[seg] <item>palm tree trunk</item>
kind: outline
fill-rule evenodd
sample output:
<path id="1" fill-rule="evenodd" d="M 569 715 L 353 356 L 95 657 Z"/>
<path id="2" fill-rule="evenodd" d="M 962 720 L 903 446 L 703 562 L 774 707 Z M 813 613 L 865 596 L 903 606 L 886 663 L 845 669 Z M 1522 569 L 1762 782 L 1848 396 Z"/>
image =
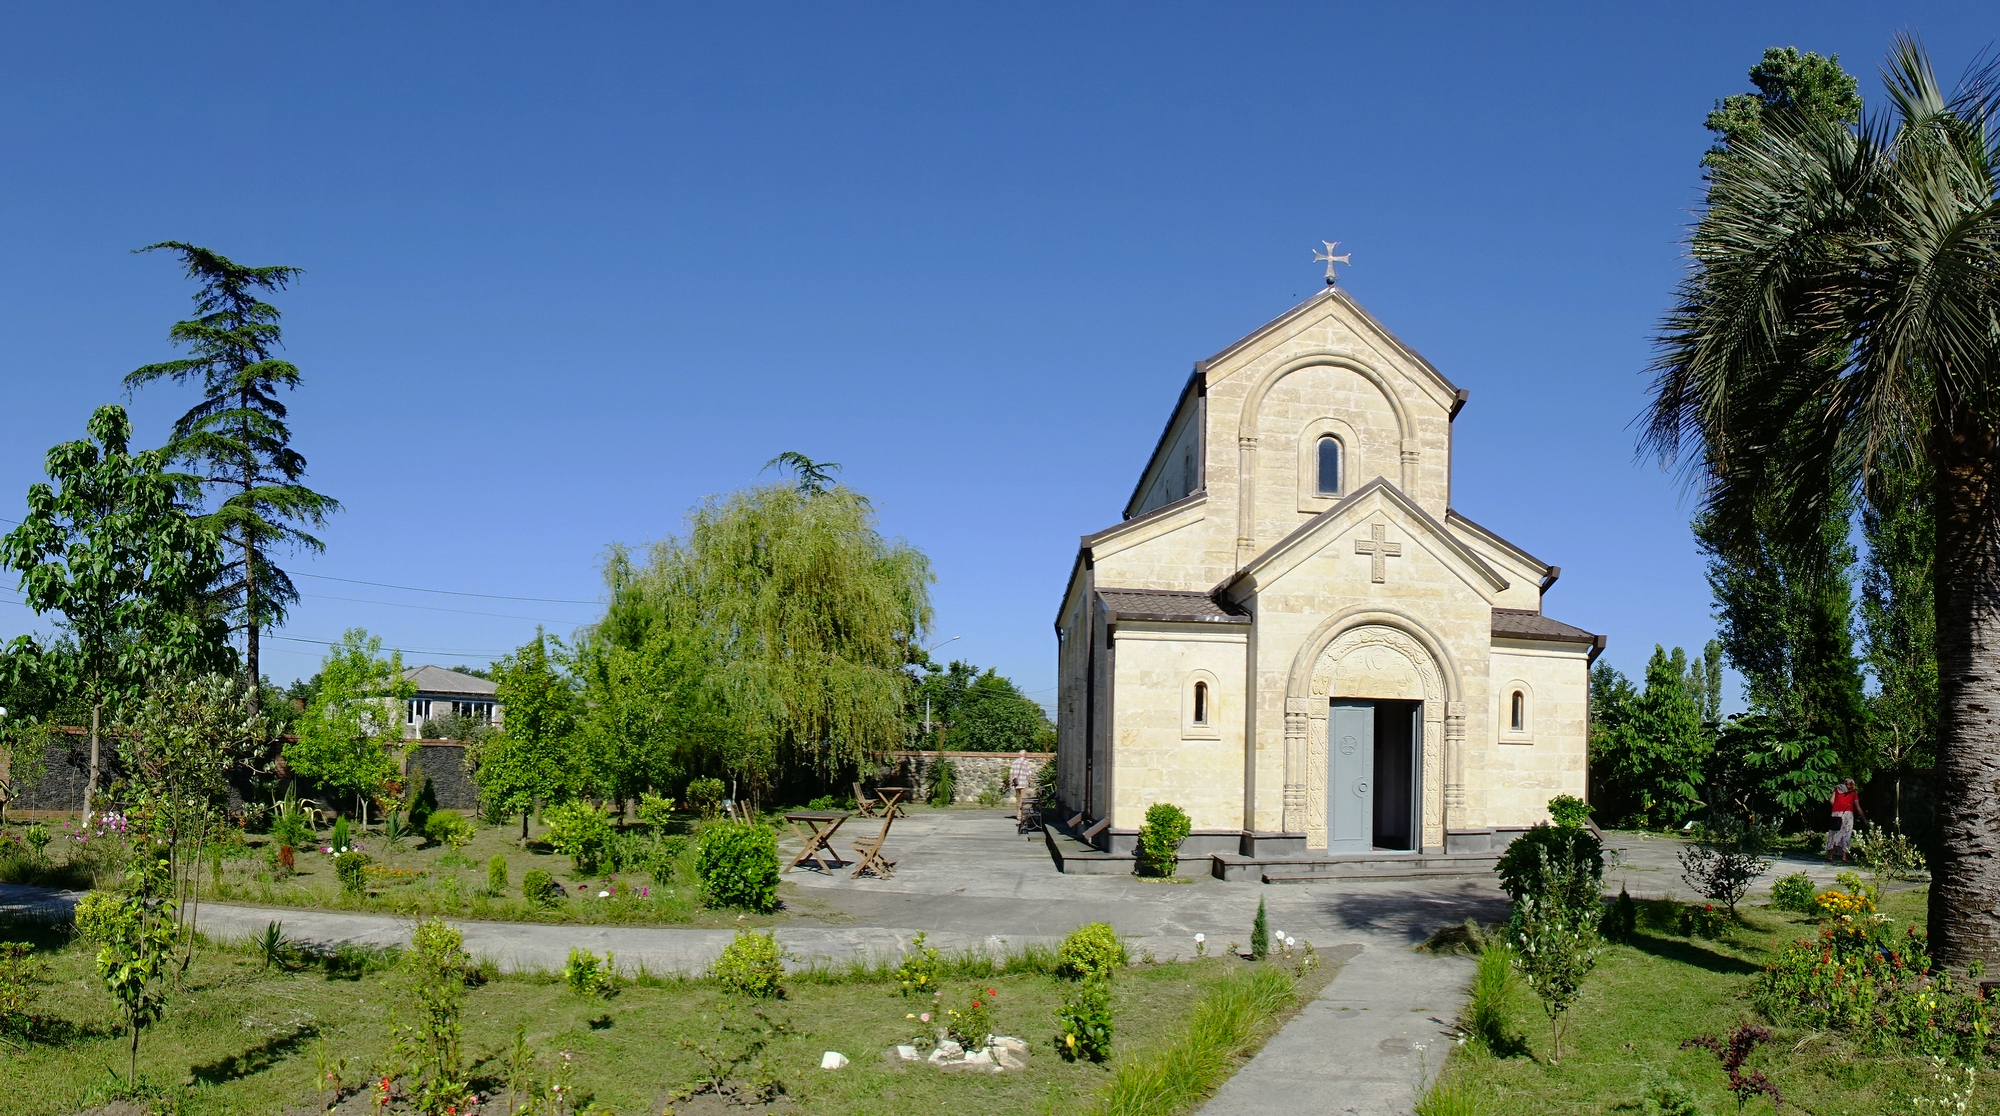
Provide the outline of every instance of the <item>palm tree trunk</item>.
<path id="1" fill-rule="evenodd" d="M 1929 900 L 1929 931 L 1937 960 L 1960 971 L 1975 959 L 2000 970 L 2000 498 L 2000 457 L 1989 436 L 1959 436 L 1944 454 L 1937 472 L 1937 561 L 1934 569 L 1939 680 L 1939 753 L 1937 763 L 1937 854 Z M 1959 430 L 1976 429 L 1974 423 L 1961 421 Z"/>

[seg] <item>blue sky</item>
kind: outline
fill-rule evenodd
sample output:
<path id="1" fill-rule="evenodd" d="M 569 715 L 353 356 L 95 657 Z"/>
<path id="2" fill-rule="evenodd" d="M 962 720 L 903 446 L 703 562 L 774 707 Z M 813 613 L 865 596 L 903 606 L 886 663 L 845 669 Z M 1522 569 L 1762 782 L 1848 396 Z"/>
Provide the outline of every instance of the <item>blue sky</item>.
<path id="1" fill-rule="evenodd" d="M 169 354 L 164 332 L 190 305 L 171 260 L 128 251 L 161 238 L 195 240 L 246 262 L 308 269 L 280 302 L 305 386 L 289 400 L 312 483 L 348 506 L 326 531 L 327 554 L 295 562 L 307 595 L 265 660 L 279 682 L 316 669 L 322 641 L 364 625 L 419 662 L 487 661 L 545 625 L 562 634 L 589 619 L 605 545 L 663 537 L 700 497 L 755 482 L 762 462 L 785 449 L 839 462 L 896 534 L 933 557 L 940 641 L 1053 697 L 1053 612 L 1079 536 L 1114 522 L 1192 364 L 1317 290 L 1316 242 L 1335 238 L 1356 257 L 1347 289 L 1472 395 L 1457 424 L 1455 500 L 1463 512 L 1565 569 L 1546 611 L 1611 637 L 1609 661 L 1636 673 L 1655 642 L 1699 646 L 1713 627 L 1678 485 L 1632 449 L 1652 331 L 1679 270 L 1709 109 L 1771 44 L 1839 54 L 1872 100 L 1892 33 L 1920 31 L 1944 74 L 1956 76 L 2000 29 L 1990 4 L 1345 5 L 874 5 L 15 5 L 0 14 L 0 377 L 0 516 L 15 519 L 48 445 L 79 435 L 92 406 L 120 399 L 123 373 Z M 159 385 L 132 401 L 142 443 L 157 444 L 188 390 Z M 37 627 L 14 592 L 0 589 L 0 635 Z"/>

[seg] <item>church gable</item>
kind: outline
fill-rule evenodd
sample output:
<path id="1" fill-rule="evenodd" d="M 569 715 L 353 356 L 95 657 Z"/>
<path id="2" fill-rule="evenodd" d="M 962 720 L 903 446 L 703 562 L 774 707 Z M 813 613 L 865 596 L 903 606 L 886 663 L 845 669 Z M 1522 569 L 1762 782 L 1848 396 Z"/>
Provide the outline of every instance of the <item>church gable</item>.
<path id="1" fill-rule="evenodd" d="M 1433 591 L 1441 578 L 1472 593 L 1480 602 L 1490 604 L 1511 586 L 1507 579 L 1384 478 L 1377 478 L 1330 509 L 1316 516 L 1216 587 L 1217 597 L 1239 600 L 1268 591 L 1305 571 L 1324 580 L 1332 570 L 1330 590 L 1350 596 L 1404 596 L 1414 589 Z"/>

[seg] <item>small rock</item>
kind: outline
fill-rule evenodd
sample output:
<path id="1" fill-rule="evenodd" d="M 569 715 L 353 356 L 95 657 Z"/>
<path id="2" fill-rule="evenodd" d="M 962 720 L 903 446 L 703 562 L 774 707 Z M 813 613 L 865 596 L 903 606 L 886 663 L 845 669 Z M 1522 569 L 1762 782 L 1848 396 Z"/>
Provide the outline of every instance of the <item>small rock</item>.
<path id="1" fill-rule="evenodd" d="M 938 1045 L 935 1055 L 945 1060 L 956 1060 L 964 1055 L 964 1048 L 958 1042 L 947 1039 Z"/>
<path id="2" fill-rule="evenodd" d="M 902 1061 L 919 1061 L 919 1053 L 914 1045 L 901 1044 L 895 1047 L 896 1054 Z"/>
<path id="3" fill-rule="evenodd" d="M 969 1066 L 993 1064 L 994 1058 L 988 1050 L 984 1048 L 967 1053 L 964 1057 L 964 1064 Z"/>
<path id="4" fill-rule="evenodd" d="M 998 1047 L 995 1052 L 996 1059 L 1000 1067 L 1009 1070 L 1022 1070 L 1026 1068 L 1026 1063 L 1020 1055 L 1005 1047 Z"/>
<path id="5" fill-rule="evenodd" d="M 1025 1054 L 1029 1047 L 1024 1040 L 1011 1036 L 1000 1035 L 991 1037 L 991 1045 L 1017 1054 Z"/>
<path id="6" fill-rule="evenodd" d="M 849 1059 L 842 1053 L 837 1051 L 825 1051 L 819 1067 L 824 1070 L 837 1070 L 849 1065 Z"/>

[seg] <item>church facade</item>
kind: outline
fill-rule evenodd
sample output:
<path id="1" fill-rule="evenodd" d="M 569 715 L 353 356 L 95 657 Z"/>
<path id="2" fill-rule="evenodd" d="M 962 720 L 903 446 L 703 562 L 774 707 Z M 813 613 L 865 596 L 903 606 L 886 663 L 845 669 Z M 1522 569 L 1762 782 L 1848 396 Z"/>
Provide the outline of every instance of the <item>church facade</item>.
<path id="1" fill-rule="evenodd" d="M 1468 396 L 1336 287 L 1330 287 L 1195 367 L 1117 525 L 1083 538 L 1059 609 L 1058 793 L 1077 830 L 1106 852 L 1129 852 L 1149 805 L 1168 801 L 1189 812 L 1195 831 L 1183 852 L 1254 858 L 1484 852 L 1545 817 L 1552 795 L 1585 796 L 1589 669 L 1605 639 L 1543 615 L 1542 600 L 1561 572 L 1452 508 L 1452 428 Z"/>

